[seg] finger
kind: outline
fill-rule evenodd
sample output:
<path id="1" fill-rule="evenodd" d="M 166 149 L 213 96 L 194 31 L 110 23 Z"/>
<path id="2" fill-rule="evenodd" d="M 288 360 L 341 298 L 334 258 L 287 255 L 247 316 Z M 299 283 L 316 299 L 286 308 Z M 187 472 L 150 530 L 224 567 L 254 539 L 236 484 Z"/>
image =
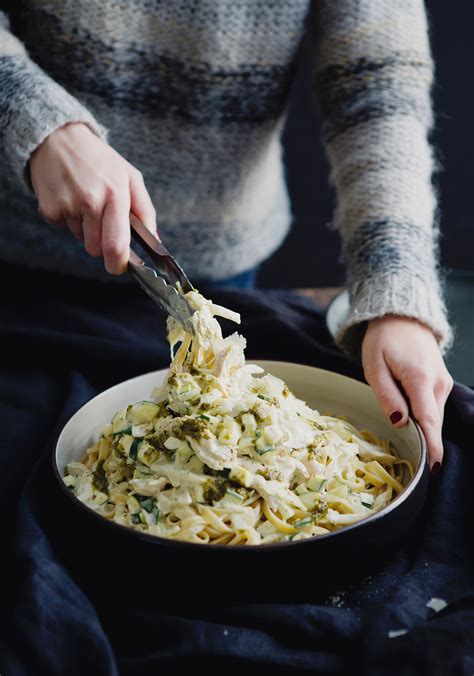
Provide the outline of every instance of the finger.
<path id="1" fill-rule="evenodd" d="M 128 264 L 130 241 L 130 223 L 129 219 L 130 207 L 130 195 L 128 191 L 124 189 L 120 194 L 117 194 L 110 199 L 106 205 L 102 217 L 102 249 L 106 271 L 112 274 L 118 275 L 124 273 Z"/>
<path id="2" fill-rule="evenodd" d="M 71 216 L 67 218 L 67 225 L 69 229 L 76 239 L 80 241 L 84 241 L 84 236 L 81 217 L 79 216 L 77 217 Z"/>
<path id="3" fill-rule="evenodd" d="M 64 216 L 60 208 L 50 207 L 46 206 L 44 207 L 38 206 L 38 212 L 45 221 L 51 225 L 55 225 L 60 227 L 65 225 L 65 221 Z"/>
<path id="4" fill-rule="evenodd" d="M 385 414 L 390 420 L 395 427 L 401 427 L 407 424 L 409 413 L 407 402 L 395 381 L 384 359 L 382 358 L 373 363 L 366 374 L 366 378 L 373 389 L 376 395 L 380 405 Z"/>
<path id="5" fill-rule="evenodd" d="M 82 227 L 84 235 L 84 249 L 92 256 L 97 257 L 102 255 L 102 210 L 98 209 L 91 209 L 83 213 L 82 220 Z"/>
<path id="6" fill-rule="evenodd" d="M 444 411 L 446 400 L 446 398 L 442 395 L 437 395 L 435 390 L 434 394 L 436 403 L 438 410 L 441 427 L 442 427 L 444 420 Z"/>
<path id="7" fill-rule="evenodd" d="M 56 226 L 60 228 L 67 228 L 68 226 L 68 219 L 66 216 L 62 216 L 64 217 L 59 221 L 55 223 Z"/>
<path id="8" fill-rule="evenodd" d="M 444 420 L 444 413 L 446 402 L 452 389 L 453 385 L 453 379 L 448 372 L 444 377 L 440 378 L 436 384 L 434 392 L 438 407 L 440 415 L 441 423 L 442 424 Z"/>
<path id="9" fill-rule="evenodd" d="M 436 463 L 441 464 L 443 457 L 443 446 L 441 433 L 442 423 L 437 402 L 435 396 L 433 388 L 430 382 L 415 382 L 404 387 L 409 398 L 414 416 L 420 425 L 426 439 L 429 455 L 429 464 L 431 471 Z"/>
<path id="10" fill-rule="evenodd" d="M 130 178 L 130 186 L 131 210 L 151 232 L 156 233 L 156 212 L 150 197 L 144 183 L 142 174 L 135 169 Z"/>

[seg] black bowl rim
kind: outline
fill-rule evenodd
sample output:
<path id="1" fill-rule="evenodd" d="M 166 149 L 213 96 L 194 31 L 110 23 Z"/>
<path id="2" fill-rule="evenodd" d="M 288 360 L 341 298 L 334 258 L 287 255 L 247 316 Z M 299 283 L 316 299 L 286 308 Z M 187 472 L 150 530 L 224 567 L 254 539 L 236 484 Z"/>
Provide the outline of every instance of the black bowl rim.
<path id="1" fill-rule="evenodd" d="M 81 502 L 65 485 L 57 464 L 56 454 L 58 441 L 62 432 L 74 415 L 96 397 L 92 397 L 72 414 L 58 434 L 53 445 L 52 458 L 52 464 L 53 472 L 61 491 L 73 505 L 91 517 L 95 518 L 98 525 L 109 526 L 113 528 L 117 534 L 128 535 L 144 542 L 187 549 L 191 546 L 196 552 L 196 546 L 200 549 L 209 550 L 231 551 L 235 550 L 252 552 L 259 551 L 267 551 L 291 546 L 306 545 L 311 542 L 325 541 L 372 525 L 393 511 L 410 497 L 413 492 L 419 487 L 423 475 L 427 468 L 427 447 L 424 435 L 417 421 L 410 416 L 419 438 L 421 450 L 420 462 L 413 476 L 402 492 L 383 509 L 355 523 L 325 534 L 294 541 L 283 541 L 259 545 L 236 544 L 231 546 L 219 544 L 198 543 L 176 540 L 142 532 L 109 520 Z M 250 360 L 246 363 L 290 365 L 300 367 L 307 367 L 328 373 L 339 378 L 352 380 L 366 387 L 371 387 L 363 382 L 336 372 L 306 364 L 272 360 Z M 161 369 L 136 376 L 130 380 L 167 371 L 167 369 Z M 129 381 L 122 381 L 95 396 L 102 394 L 115 387 L 122 385 Z"/>

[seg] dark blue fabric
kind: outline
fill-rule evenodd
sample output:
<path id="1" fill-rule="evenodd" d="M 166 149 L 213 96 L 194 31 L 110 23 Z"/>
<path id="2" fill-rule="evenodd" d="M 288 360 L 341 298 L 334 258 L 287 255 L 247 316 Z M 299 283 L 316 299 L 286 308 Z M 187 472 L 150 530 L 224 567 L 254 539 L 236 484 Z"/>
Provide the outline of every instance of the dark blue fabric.
<path id="1" fill-rule="evenodd" d="M 211 282 L 207 280 L 193 280 L 195 287 L 199 289 L 202 287 L 207 289 L 222 288 L 247 289 L 255 288 L 259 269 L 259 265 L 236 275 L 224 279 Z"/>
<path id="2" fill-rule="evenodd" d="M 103 602 L 73 580 L 60 555 L 60 543 L 53 537 L 51 525 L 58 516 L 51 509 L 50 449 L 56 434 L 76 409 L 101 390 L 130 377 L 167 365 L 168 349 L 164 339 L 164 318 L 137 287 L 123 288 L 69 279 L 46 273 L 28 273 L 6 265 L 0 270 L 2 343 L 1 388 L 2 469 L 0 473 L 0 513 L 2 517 L 2 573 L 0 577 L 3 623 L 0 642 L 0 673 L 9 676 L 45 674 L 95 676 L 164 674 L 178 668 L 205 669 L 205 673 L 286 674 L 304 673 L 381 675 L 474 674 L 473 470 L 474 396 L 470 389 L 457 384 L 446 409 L 445 436 L 446 457 L 440 478 L 432 479 L 423 528 L 411 534 L 389 565 L 349 588 L 338 590 L 319 604 L 257 604 L 217 609 L 200 607 L 185 615 L 158 607 L 152 612 L 141 609 L 139 599 L 144 577 L 124 572 L 124 590 L 113 606 Z M 332 343 L 320 312 L 308 301 L 283 291 L 213 290 L 215 301 L 242 312 L 242 331 L 248 341 L 247 357 L 298 361 L 362 378 L 359 368 L 348 361 Z M 290 571 L 292 583 L 316 585 L 325 571 L 318 570 L 317 561 L 308 561 L 304 570 Z M 448 607 L 437 614 L 425 605 L 432 596 L 446 599 Z M 409 633 L 396 639 L 388 639 L 388 631 L 406 627 Z M 138 601 L 124 612 L 121 605 L 125 595 Z M 165 584 L 174 584 L 172 570 Z M 106 561 L 97 561 L 98 566 L 111 565 Z"/>

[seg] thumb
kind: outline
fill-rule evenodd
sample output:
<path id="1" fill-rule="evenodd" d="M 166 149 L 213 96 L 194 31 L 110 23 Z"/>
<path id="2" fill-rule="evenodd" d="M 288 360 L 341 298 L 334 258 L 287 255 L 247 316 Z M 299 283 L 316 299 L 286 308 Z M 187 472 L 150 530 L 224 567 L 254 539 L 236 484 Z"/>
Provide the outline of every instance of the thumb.
<path id="1" fill-rule="evenodd" d="M 407 402 L 395 381 L 391 372 L 384 359 L 382 358 L 373 363 L 365 371 L 365 375 L 368 382 L 374 391 L 382 409 L 393 425 L 398 428 L 406 425 L 408 421 L 409 411 Z"/>

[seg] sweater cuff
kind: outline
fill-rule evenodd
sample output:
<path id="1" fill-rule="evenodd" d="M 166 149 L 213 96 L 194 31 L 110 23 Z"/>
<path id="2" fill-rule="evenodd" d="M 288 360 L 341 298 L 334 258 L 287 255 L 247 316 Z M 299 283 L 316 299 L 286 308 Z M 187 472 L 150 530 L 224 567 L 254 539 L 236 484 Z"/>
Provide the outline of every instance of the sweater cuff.
<path id="1" fill-rule="evenodd" d="M 361 362 L 361 347 L 368 320 L 390 315 L 394 315 L 416 319 L 428 326 L 436 337 L 442 354 L 446 353 L 453 343 L 453 331 L 448 323 L 446 308 L 440 292 L 437 278 L 426 280 L 415 275 L 405 276 L 389 275 L 361 282 L 351 290 L 349 303 L 343 315 L 339 320 L 334 337 L 337 344 L 356 361 Z"/>
<path id="2" fill-rule="evenodd" d="M 78 122 L 86 124 L 101 140 L 107 141 L 107 131 L 81 103 L 61 87 L 50 80 L 45 87 L 38 86 L 34 87 L 28 100 L 23 100 L 21 108 L 12 118 L 5 136 L 5 150 L 12 168 L 14 172 L 28 191 L 32 190 L 28 164 L 32 153 L 52 132 L 68 123 Z M 44 78 L 44 74 L 38 74 L 38 80 Z"/>

